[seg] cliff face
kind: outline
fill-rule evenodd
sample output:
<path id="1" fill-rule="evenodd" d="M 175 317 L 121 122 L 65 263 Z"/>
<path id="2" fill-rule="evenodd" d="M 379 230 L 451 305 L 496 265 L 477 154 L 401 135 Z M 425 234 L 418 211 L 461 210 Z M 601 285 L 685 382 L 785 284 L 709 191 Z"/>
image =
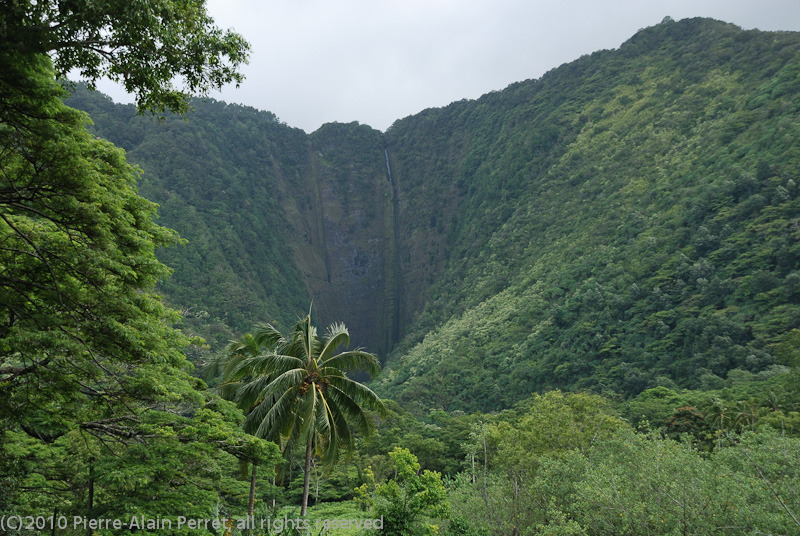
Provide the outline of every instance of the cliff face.
<path id="1" fill-rule="evenodd" d="M 297 262 L 304 272 L 308 288 L 323 322 L 343 321 L 348 327 L 355 342 L 385 356 L 403 336 L 405 327 L 424 304 L 428 286 L 434 284 L 446 258 L 445 224 L 451 216 L 451 196 L 444 194 L 436 184 L 449 182 L 447 177 L 439 177 L 425 185 L 430 170 L 425 171 L 426 162 L 410 165 L 407 158 L 395 156 L 392 139 L 367 126 L 352 124 L 327 124 L 310 136 L 306 189 L 313 201 L 305 206 L 300 224 L 311 239 L 307 246 L 296 248 Z"/>
<path id="2" fill-rule="evenodd" d="M 162 287 L 169 299 L 189 316 L 202 319 L 194 324 L 229 326 L 235 331 L 247 331 L 256 322 L 273 321 L 288 329 L 313 301 L 317 325 L 326 326 L 332 322 L 345 322 L 354 343 L 384 356 L 398 340 L 402 327 L 399 311 L 409 311 L 399 294 L 402 269 L 410 266 L 408 255 L 401 267 L 398 236 L 398 179 L 392 180 L 382 133 L 359 123 L 326 125 L 310 136 L 279 123 L 271 114 L 220 102 L 197 102 L 187 118 L 168 117 L 162 122 L 136 115 L 130 106 L 115 105 L 101 95 L 79 88 L 69 101 L 72 106 L 85 110 L 94 118 L 94 131 L 128 150 L 128 159 L 142 168 L 141 194 L 159 204 L 161 223 L 178 231 L 188 244 L 159 253 L 162 259 L 174 269 L 173 276 Z M 234 332 L 215 328 L 203 334 L 222 345 Z"/>
<path id="3" fill-rule="evenodd" d="M 144 171 L 140 192 L 161 205 L 161 221 L 189 240 L 187 246 L 163 252 L 163 260 L 176 271 L 163 288 L 168 298 L 191 316 L 205 314 L 204 333 L 222 343 L 228 335 L 214 321 L 244 332 L 258 321 L 273 321 L 288 329 L 313 299 L 318 327 L 340 320 L 350 328 L 353 343 L 390 358 L 376 389 L 413 406 L 486 410 L 509 405 L 539 388 L 585 388 L 634 394 L 652 385 L 694 386 L 723 379 L 733 369 L 756 375 L 778 370 L 784 335 L 800 328 L 798 205 L 800 114 L 800 38 L 797 34 L 748 32 L 717 21 L 689 20 L 646 28 L 616 50 L 599 52 L 498 92 L 398 120 L 385 134 L 360 124 L 329 124 L 310 135 L 282 124 L 270 113 L 217 102 L 199 103 L 188 119 L 170 118 L 160 124 L 82 91 L 70 103 L 91 113 L 97 133 L 124 147 Z"/>
<path id="4" fill-rule="evenodd" d="M 387 332 L 391 330 L 394 293 L 393 253 L 392 186 L 388 179 L 380 133 L 366 126 L 354 124 L 328 124 L 309 137 L 307 187 L 313 201 L 302 214 L 303 224 L 312 238 L 307 246 L 296 247 L 297 263 L 305 269 L 309 295 L 313 298 L 321 320 L 325 325 L 331 322 L 343 322 L 347 325 L 354 343 L 380 353 L 387 351 Z"/>

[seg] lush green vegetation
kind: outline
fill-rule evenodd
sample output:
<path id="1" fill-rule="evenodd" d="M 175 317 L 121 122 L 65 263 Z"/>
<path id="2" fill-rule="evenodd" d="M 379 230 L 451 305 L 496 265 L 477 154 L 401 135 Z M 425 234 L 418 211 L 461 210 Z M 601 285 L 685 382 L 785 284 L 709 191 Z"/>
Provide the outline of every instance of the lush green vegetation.
<path id="1" fill-rule="evenodd" d="M 602 402 L 583 395 L 551 395 L 536 398 L 520 421 L 483 427 L 475 432 L 476 467 L 454 479 L 448 494 L 454 511 L 447 531 L 451 534 L 546 535 L 657 534 L 750 534 L 760 532 L 791 534 L 798 530 L 798 498 L 795 490 L 799 482 L 800 441 L 775 431 L 746 432 L 740 436 L 727 436 L 711 454 L 697 449 L 687 434 L 680 442 L 646 430 L 635 432 L 602 409 Z M 567 423 L 552 431 L 552 421 Z"/>
<path id="2" fill-rule="evenodd" d="M 293 235 L 285 210 L 293 205 L 288 188 L 303 175 L 297 166 L 307 151 L 304 134 L 279 123 L 274 115 L 245 107 L 217 102 L 194 102 L 190 121 L 184 116 L 170 115 L 160 122 L 152 117 L 138 115 L 133 106 L 116 106 L 107 98 L 80 90 L 71 96 L 69 103 L 88 112 L 96 125 L 93 129 L 125 149 L 129 159 L 145 170 L 140 183 L 140 194 L 159 203 L 160 223 L 178 231 L 187 242 L 184 246 L 159 250 L 159 258 L 174 270 L 173 275 L 159 287 L 181 311 L 186 329 L 200 334 L 217 350 L 238 333 L 250 330 L 253 319 L 276 322 L 280 326 L 290 327 L 308 302 L 307 292 L 300 267 L 282 237 Z"/>
<path id="3" fill-rule="evenodd" d="M 288 327 L 310 297 L 317 303 L 324 323 L 343 320 L 369 348 L 389 356 L 376 392 L 425 411 L 429 408 L 472 411 L 510 407 L 533 391 L 551 388 L 584 389 L 630 397 L 655 386 L 710 389 L 747 374 L 757 381 L 785 373 L 800 320 L 797 171 L 799 39 L 795 34 L 746 31 L 720 22 L 698 19 L 664 23 L 641 31 L 617 50 L 599 52 L 474 101 L 464 101 L 399 120 L 383 136 L 363 125 L 328 125 L 310 136 L 281 124 L 269 113 L 216 102 L 197 102 L 188 120 L 169 116 L 161 126 L 98 96 L 79 91 L 70 102 L 90 112 L 97 132 L 122 145 L 145 171 L 141 192 L 161 205 L 161 220 L 181 233 L 189 244 L 159 253 L 176 273 L 162 288 L 170 301 L 185 313 L 185 328 L 203 335 L 215 350 L 260 319 Z M 394 181 L 387 181 L 385 146 Z M 197 361 L 210 357 L 193 349 Z"/>
<path id="4" fill-rule="evenodd" d="M 285 337 L 271 324 L 261 325 L 255 335 L 246 335 L 243 343 L 233 343 L 222 356 L 220 365 L 224 370 L 220 389 L 236 401 L 240 408 L 248 413 L 244 423 L 245 430 L 253 435 L 270 440 L 280 445 L 286 457 L 291 457 L 297 445 L 305 444 L 303 492 L 300 515 L 305 517 L 308 503 L 312 462 L 319 457 L 325 470 L 336 466 L 341 451 L 353 447 L 353 429 L 367 437 L 375 425 L 366 410 L 385 411 L 382 402 L 370 389 L 347 376 L 348 372 L 365 372 L 373 376 L 381 369 L 377 356 L 360 350 L 353 350 L 335 353 L 340 346 L 349 346 L 349 333 L 343 324 L 332 324 L 321 337 L 312 323 L 310 310 L 306 317 L 297 322 L 290 337 Z M 251 498 L 250 515 L 253 510 Z"/>
<path id="5" fill-rule="evenodd" d="M 275 465 L 281 457 L 276 445 L 243 433 L 241 412 L 212 393 L 192 375 L 183 350 L 191 341 L 173 326 L 179 317 L 153 289 L 171 271 L 155 257 L 155 249 L 179 242 L 174 232 L 155 224 L 156 205 L 137 194 L 137 170 L 127 163 L 121 150 L 89 134 L 86 115 L 63 104 L 64 91 L 55 78 L 58 72 L 80 67 L 92 77 L 105 69 L 124 69 L 125 80 L 135 84 L 146 68 L 124 52 L 125 39 L 140 38 L 134 21 L 125 21 L 124 3 L 90 3 L 84 6 L 51 2 L 6 4 L 0 15 L 0 263 L 0 511 L 3 534 L 40 532 L 49 516 L 51 533 L 62 524 L 77 532 L 72 516 L 127 520 L 136 514 L 151 517 L 162 511 L 197 517 L 222 516 L 239 509 L 247 486 L 238 480 L 238 463 Z M 209 53 L 179 60 L 191 91 L 213 87 L 239 77 L 224 66 L 226 57 L 237 64 L 247 45 L 233 33 L 223 39 L 203 16 L 202 3 L 187 2 L 154 31 L 184 30 L 184 21 L 194 29 L 177 40 L 190 39 Z M 183 93 L 170 87 L 172 58 L 165 58 L 164 71 L 136 87 L 143 106 L 159 109 L 180 106 Z M 82 48 L 81 36 L 101 35 L 112 41 L 96 44 L 99 57 Z M 93 9 L 104 10 L 117 4 L 121 11 L 98 18 Z M 182 51 L 180 43 L 164 43 L 164 54 Z M 165 9 L 165 2 L 149 2 L 154 9 Z M 42 516 L 31 524 L 21 517 Z"/>
<path id="6" fill-rule="evenodd" d="M 66 106 L 56 76 L 79 67 L 93 80 L 104 71 L 124 80 L 143 109 L 185 111 L 188 95 L 240 78 L 236 70 L 248 48 L 238 35 L 217 31 L 199 1 L 180 4 L 147 0 L 147 15 L 127 22 L 129 5 L 115 2 L 16 4 L 1 14 L 0 65 L 0 463 L 0 515 L 67 516 L 68 528 L 51 533 L 126 533 L 73 525 L 74 517 L 117 519 L 165 516 L 228 520 L 234 533 L 267 534 L 259 522 L 308 516 L 310 533 L 355 534 L 360 522 L 380 518 L 384 534 L 527 535 L 795 533 L 800 527 L 800 199 L 799 192 L 800 36 L 748 31 L 710 20 L 666 21 L 640 32 L 618 50 L 597 53 L 505 90 L 397 121 L 384 135 L 364 125 L 327 125 L 311 136 L 282 124 L 273 114 L 219 102 L 194 100 L 191 114 L 154 119 L 79 87 L 68 102 L 93 118 Z M 351 334 L 339 323 L 318 336 L 309 315 L 293 322 L 311 298 L 329 318 L 359 327 L 356 339 L 389 351 L 382 376 L 366 388 L 355 374 L 380 370 L 376 355 L 347 347 Z M 223 527 L 144 528 L 141 533 L 223 533 Z M 79 29 L 99 38 L 100 54 L 82 48 Z M 74 15 L 38 34 L 33 25 L 71 11 Z M 188 94 L 169 85 L 176 72 L 186 76 Z M 206 365 L 211 388 L 193 374 L 193 364 Z M 146 76 L 155 51 L 163 54 L 161 70 Z M 142 31 L 152 39 L 141 49 L 127 47 Z M 0 533 L 36 533 L 3 525 Z M 236 527 L 246 513 L 260 521 Z M 183 54 L 193 42 L 203 53 Z"/>
<path id="7" fill-rule="evenodd" d="M 720 384 L 734 371 L 761 379 L 784 372 L 783 348 L 800 322 L 798 299 L 797 168 L 799 40 L 795 34 L 750 32 L 708 20 L 689 20 L 646 28 L 616 51 L 598 52 L 552 71 L 539 80 L 517 84 L 473 102 L 463 102 L 396 122 L 386 135 L 400 182 L 420 214 L 407 221 L 403 236 L 439 233 L 450 246 L 432 254 L 426 302 L 376 387 L 384 395 L 418 406 L 470 410 L 508 407 L 531 391 L 549 388 L 584 389 L 630 396 L 654 386 L 706 388 Z"/>
<path id="8" fill-rule="evenodd" d="M 140 109 L 155 112 L 186 111 L 191 95 L 202 94 L 231 82 L 240 83 L 244 77 L 237 71 L 249 56 L 249 45 L 242 36 L 230 30 L 222 31 L 206 12 L 204 0 L 190 0 L 177 5 L 167 0 L 145 0 L 139 4 L 120 0 L 85 1 L 43 0 L 34 2 L 15 2 L 4 5 L 1 21 L 0 45 L 5 61 L 20 53 L 28 58 L 37 55 L 51 55 L 55 77 L 62 78 L 76 69 L 92 85 L 103 76 L 121 82 L 128 91 L 133 94 Z M 179 77 L 183 80 L 178 88 L 174 81 Z"/>

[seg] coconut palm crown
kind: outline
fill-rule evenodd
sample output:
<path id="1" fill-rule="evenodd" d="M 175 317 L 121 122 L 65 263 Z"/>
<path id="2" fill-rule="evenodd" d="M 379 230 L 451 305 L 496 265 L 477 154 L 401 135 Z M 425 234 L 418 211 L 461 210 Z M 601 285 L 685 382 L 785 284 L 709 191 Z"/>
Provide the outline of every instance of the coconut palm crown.
<path id="1" fill-rule="evenodd" d="M 385 411 L 382 401 L 371 389 L 347 376 L 348 372 L 363 371 L 372 376 L 379 372 L 380 366 L 377 356 L 359 349 L 336 353 L 337 348 L 349 345 L 349 333 L 343 323 L 329 325 L 323 337 L 319 337 L 309 314 L 295 324 L 291 338 L 286 338 L 271 324 L 258 325 L 251 342 L 262 348 L 261 352 L 253 352 L 251 346 L 230 353 L 223 390 L 235 389 L 234 399 L 247 415 L 244 424 L 245 430 L 255 435 L 278 443 L 287 454 L 298 444 L 306 443 L 306 468 L 302 516 L 306 509 L 311 458 L 316 454 L 327 467 L 336 463 L 341 449 L 351 447 L 353 439 L 351 427 L 364 435 L 369 435 L 375 426 L 367 410 Z"/>

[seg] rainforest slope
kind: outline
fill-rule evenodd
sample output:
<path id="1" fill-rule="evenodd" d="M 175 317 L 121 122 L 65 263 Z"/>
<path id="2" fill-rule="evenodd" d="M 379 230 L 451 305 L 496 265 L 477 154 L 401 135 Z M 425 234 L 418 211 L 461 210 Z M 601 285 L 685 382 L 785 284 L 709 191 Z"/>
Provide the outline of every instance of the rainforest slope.
<path id="1" fill-rule="evenodd" d="M 800 144 L 800 37 L 797 33 L 747 31 L 710 19 L 692 19 L 645 28 L 616 50 L 598 52 L 506 89 L 399 120 L 384 134 L 361 124 L 331 124 L 310 135 L 282 124 L 270 113 L 218 102 L 198 102 L 186 120 L 169 117 L 160 123 L 80 89 L 69 104 L 90 112 L 96 133 L 127 149 L 129 159 L 143 167 L 141 193 L 160 204 L 161 223 L 178 230 L 189 243 L 161 254 L 176 271 L 162 290 L 213 342 L 266 319 L 287 325 L 314 303 L 322 322 L 345 321 L 356 344 L 381 353 L 387 366 L 374 388 L 411 409 L 488 410 L 507 407 L 537 391 L 555 387 L 632 395 L 654 385 L 715 388 L 732 373 L 756 380 L 782 374 L 798 352 L 800 320 Z"/>

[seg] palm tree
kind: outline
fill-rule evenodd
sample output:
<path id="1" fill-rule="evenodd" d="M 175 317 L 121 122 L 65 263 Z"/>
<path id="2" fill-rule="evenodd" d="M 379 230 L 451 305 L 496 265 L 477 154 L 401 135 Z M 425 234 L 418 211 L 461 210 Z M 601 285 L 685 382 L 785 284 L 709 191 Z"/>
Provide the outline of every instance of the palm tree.
<path id="1" fill-rule="evenodd" d="M 718 447 L 722 449 L 722 439 L 724 435 L 728 430 L 728 426 L 732 418 L 732 414 L 731 410 L 725 401 L 717 397 L 711 397 L 707 403 L 705 413 L 707 419 L 709 423 L 716 428 L 715 434 L 718 443 Z"/>
<path id="2" fill-rule="evenodd" d="M 738 401 L 733 408 L 736 426 L 742 431 L 748 428 L 754 430 L 755 426 L 761 415 L 759 409 L 757 401 L 751 398 L 752 399 Z"/>
<path id="3" fill-rule="evenodd" d="M 270 342 L 246 332 L 239 340 L 230 341 L 219 356 L 206 367 L 203 374 L 204 379 L 208 381 L 214 379 L 232 377 L 231 371 L 236 370 L 243 360 L 255 357 L 261 353 L 264 346 Z M 257 475 L 257 463 L 240 458 L 239 463 L 243 478 L 250 469 L 250 485 L 248 505 L 248 515 L 253 515 L 254 511 L 256 479 Z M 242 384 L 238 381 L 226 381 L 220 385 L 218 389 L 223 398 L 230 400 L 235 398 L 237 390 Z"/>
<path id="4" fill-rule="evenodd" d="M 310 313 L 295 324 L 291 338 L 286 338 L 270 324 L 260 325 L 253 338 L 268 350 L 252 355 L 236 355 L 227 368 L 225 388 L 235 388 L 235 399 L 247 415 L 244 424 L 245 430 L 257 436 L 278 443 L 286 454 L 291 453 L 296 445 L 306 443 L 304 482 L 301 516 L 305 516 L 307 508 L 312 457 L 319 456 L 325 466 L 331 467 L 337 460 L 341 450 L 352 446 L 353 437 L 350 426 L 365 435 L 370 434 L 375 425 L 367 413 L 369 409 L 385 412 L 382 402 L 372 390 L 347 376 L 348 372 L 361 370 L 372 376 L 381 370 L 377 357 L 360 349 L 335 354 L 338 347 L 349 345 L 349 334 L 343 323 L 331 324 L 321 339 L 312 323 Z"/>

